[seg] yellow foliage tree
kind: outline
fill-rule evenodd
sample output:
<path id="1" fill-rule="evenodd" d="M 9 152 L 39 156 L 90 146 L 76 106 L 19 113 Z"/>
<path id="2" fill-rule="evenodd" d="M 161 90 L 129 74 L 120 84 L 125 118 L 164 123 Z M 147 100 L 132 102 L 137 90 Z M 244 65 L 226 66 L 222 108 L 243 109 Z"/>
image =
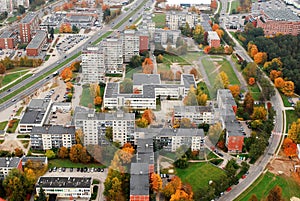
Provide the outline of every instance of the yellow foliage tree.
<path id="1" fill-rule="evenodd" d="M 300 142 L 300 119 L 299 119 L 295 122 L 293 122 L 288 132 L 288 138 L 292 139 L 294 143 L 295 142 L 297 144 L 299 144 Z"/>
<path id="2" fill-rule="evenodd" d="M 264 64 L 266 62 L 267 58 L 267 53 L 263 52 L 258 52 L 258 53 L 254 55 L 254 60 L 256 64 Z"/>
<path id="3" fill-rule="evenodd" d="M 254 108 L 253 112 L 251 116 L 252 120 L 266 120 L 267 118 L 267 110 L 263 107 L 254 107 Z"/>
<path id="4" fill-rule="evenodd" d="M 293 96 L 294 94 L 294 87 L 295 89 L 294 84 L 294 82 L 290 81 L 286 81 L 285 80 L 284 85 L 282 89 L 282 93 L 283 91 L 284 95 L 289 96 Z"/>
<path id="5" fill-rule="evenodd" d="M 284 87 L 285 81 L 284 82 L 283 78 L 279 77 L 277 78 L 275 78 L 274 83 L 275 87 L 279 89 L 282 89 Z"/>

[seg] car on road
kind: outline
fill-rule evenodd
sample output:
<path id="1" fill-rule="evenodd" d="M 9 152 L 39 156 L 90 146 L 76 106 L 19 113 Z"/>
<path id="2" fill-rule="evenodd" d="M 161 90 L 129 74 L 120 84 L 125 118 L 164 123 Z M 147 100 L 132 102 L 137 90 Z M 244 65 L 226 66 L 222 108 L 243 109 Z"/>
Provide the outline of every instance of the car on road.
<path id="1" fill-rule="evenodd" d="M 8 89 L 7 92 L 10 92 L 11 90 L 12 89 Z"/>
<path id="2" fill-rule="evenodd" d="M 12 102 L 15 102 L 16 100 L 17 99 L 12 99 Z"/>

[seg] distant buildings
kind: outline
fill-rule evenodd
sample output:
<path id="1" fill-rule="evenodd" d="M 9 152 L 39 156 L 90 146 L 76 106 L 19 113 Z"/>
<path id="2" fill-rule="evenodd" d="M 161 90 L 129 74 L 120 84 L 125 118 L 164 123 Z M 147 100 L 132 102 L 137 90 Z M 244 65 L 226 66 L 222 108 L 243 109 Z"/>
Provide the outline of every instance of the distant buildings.
<path id="1" fill-rule="evenodd" d="M 154 39 L 153 37 L 154 42 L 160 44 L 165 47 L 166 47 L 168 43 L 169 43 L 174 46 L 175 45 L 177 40 L 181 35 L 181 31 L 179 30 L 169 30 L 159 29 L 155 29 L 154 34 Z"/>
<path id="2" fill-rule="evenodd" d="M 220 39 L 217 33 L 218 32 L 212 31 L 208 31 L 208 33 L 207 40 L 210 47 L 212 47 L 216 48 L 220 47 Z"/>
<path id="3" fill-rule="evenodd" d="M 29 43 L 26 48 L 26 52 L 27 56 L 38 56 L 41 52 L 43 48 L 47 41 L 47 32 L 41 30 L 37 30 L 35 35 L 31 41 Z"/>
<path id="4" fill-rule="evenodd" d="M 20 38 L 22 43 L 28 43 L 32 40 L 33 36 L 39 28 L 39 21 L 37 13 L 29 12 L 21 21 L 19 25 L 20 30 Z"/>
<path id="5" fill-rule="evenodd" d="M 3 32 L 0 36 L 0 48 L 3 49 L 14 49 L 16 45 L 17 41 L 17 36 L 14 32 L 8 31 Z"/>
<path id="6" fill-rule="evenodd" d="M 72 197 L 73 198 L 81 198 L 88 199 L 91 197 L 92 191 L 92 178 L 90 177 L 45 177 L 43 176 L 38 179 L 36 186 L 36 193 L 38 196 L 39 192 L 41 186 L 45 192 L 46 195 L 49 196 L 49 200 L 54 198 L 55 201 L 56 199 L 57 198 L 68 199 Z"/>
<path id="7" fill-rule="evenodd" d="M 195 13 L 181 11 L 175 12 L 177 11 L 170 11 L 166 13 L 166 25 L 172 30 L 179 30 L 179 28 L 185 26 L 187 22 L 191 28 L 195 27 L 199 22 L 199 15 Z"/>
<path id="8" fill-rule="evenodd" d="M 70 126 L 66 127 L 61 125 L 53 125 L 51 126 L 45 126 L 33 127 L 31 132 L 30 135 L 31 148 L 37 150 L 46 150 L 55 148 L 59 148 L 63 146 L 69 149 L 72 145 L 76 144 L 75 137 L 75 128 L 74 126 Z"/>
<path id="9" fill-rule="evenodd" d="M 182 118 L 186 118 L 190 120 L 192 122 L 190 123 L 194 123 L 197 125 L 204 123 L 207 124 L 214 124 L 216 120 L 215 117 L 215 112 L 213 108 L 209 106 L 175 106 L 174 109 L 174 119 L 178 119 L 180 122 Z"/>
<path id="10" fill-rule="evenodd" d="M 9 173 L 12 169 L 16 168 L 20 170 L 22 170 L 22 162 L 21 158 L 15 157 L 0 157 L 0 180 L 4 179 Z"/>
<path id="11" fill-rule="evenodd" d="M 74 15 L 76 14 L 70 14 L 72 15 L 67 15 L 66 22 L 68 22 L 72 25 L 70 26 L 75 26 L 79 28 L 86 28 L 90 27 L 94 25 L 95 19 L 92 15 L 84 15 L 80 14 Z"/>
<path id="12" fill-rule="evenodd" d="M 298 35 L 300 32 L 300 19 L 297 15 L 293 14 L 290 10 L 286 9 L 280 9 L 276 10 L 266 9 L 267 10 L 263 10 L 262 15 L 258 17 L 257 22 L 257 27 L 259 27 L 263 28 L 265 35 L 270 36 L 274 35 L 278 33 L 285 34 Z"/>
<path id="13" fill-rule="evenodd" d="M 0 12 L 5 12 L 5 11 L 9 13 L 13 12 L 13 10 L 18 8 L 20 6 L 25 6 L 23 7 L 28 8 L 30 4 L 30 1 L 28 0 L 0 0 Z"/>

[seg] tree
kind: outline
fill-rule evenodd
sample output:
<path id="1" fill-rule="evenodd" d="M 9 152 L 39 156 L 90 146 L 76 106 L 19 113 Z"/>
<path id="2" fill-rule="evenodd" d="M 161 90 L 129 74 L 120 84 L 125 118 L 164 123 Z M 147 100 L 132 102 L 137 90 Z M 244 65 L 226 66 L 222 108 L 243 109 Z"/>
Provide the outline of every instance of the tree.
<path id="1" fill-rule="evenodd" d="M 71 161 L 74 162 L 79 162 L 86 163 L 90 161 L 90 157 L 87 153 L 86 148 L 84 147 L 80 144 L 77 144 L 73 145 L 70 149 L 70 151 L 69 156 Z"/>
<path id="2" fill-rule="evenodd" d="M 197 104 L 197 98 L 195 92 L 194 92 L 190 90 L 187 95 L 184 99 L 183 101 L 184 105 L 189 106 L 196 106 Z"/>
<path id="3" fill-rule="evenodd" d="M 96 96 L 94 99 L 94 103 L 97 107 L 98 106 L 102 104 L 102 98 L 100 96 Z"/>
<path id="4" fill-rule="evenodd" d="M 19 157 L 23 156 L 24 153 L 22 149 L 17 148 L 16 147 L 14 151 L 15 155 L 15 156 Z"/>
<path id="5" fill-rule="evenodd" d="M 193 199 L 189 196 L 191 195 L 189 195 L 183 190 L 177 189 L 176 191 L 171 197 L 170 201 L 193 201 Z"/>
<path id="6" fill-rule="evenodd" d="M 197 99 L 198 105 L 203 106 L 205 106 L 207 102 L 208 98 L 207 94 L 203 93 L 199 93 L 197 96 Z"/>
<path id="7" fill-rule="evenodd" d="M 209 46 L 205 46 L 203 51 L 204 51 L 205 54 L 209 54 L 211 50 L 211 47 Z"/>
<path id="8" fill-rule="evenodd" d="M 271 70 L 270 75 L 270 79 L 273 81 L 277 78 L 282 76 L 282 72 L 280 71 L 275 70 Z"/>
<path id="9" fill-rule="evenodd" d="M 161 191 L 162 189 L 162 183 L 163 183 L 161 178 L 159 174 L 153 173 L 152 173 L 150 178 L 150 182 L 151 188 L 153 191 L 157 193 Z"/>
<path id="10" fill-rule="evenodd" d="M 254 107 L 254 108 L 253 112 L 251 116 L 252 120 L 266 120 L 267 118 L 267 110 L 263 107 Z"/>
<path id="11" fill-rule="evenodd" d="M 249 115 L 253 113 L 254 101 L 254 100 L 250 92 L 247 92 L 245 96 L 245 97 L 243 105 L 245 110 Z"/>
<path id="12" fill-rule="evenodd" d="M 201 44 L 205 42 L 204 39 L 204 35 L 205 31 L 201 25 L 197 24 L 193 32 L 193 37 L 195 41 L 199 44 Z"/>
<path id="13" fill-rule="evenodd" d="M 279 89 L 282 89 L 284 87 L 285 83 L 286 82 L 282 79 L 284 78 L 279 77 L 277 78 L 275 78 L 274 83 L 275 87 Z"/>
<path id="14" fill-rule="evenodd" d="M 297 101 L 295 107 L 294 106 L 295 110 L 295 111 L 298 117 L 300 117 L 300 101 Z"/>
<path id="15" fill-rule="evenodd" d="M 297 144 L 294 143 L 292 139 L 288 138 L 285 138 L 283 144 L 284 152 L 286 156 L 291 157 L 296 156 L 297 154 Z"/>
<path id="16" fill-rule="evenodd" d="M 183 128 L 191 128 L 192 124 L 190 119 L 188 118 L 182 118 L 180 122 L 180 127 Z"/>
<path id="17" fill-rule="evenodd" d="M 267 58 L 267 53 L 263 52 L 259 52 L 253 56 L 255 57 L 253 58 L 255 63 L 258 64 L 264 64 L 266 62 Z"/>
<path id="18" fill-rule="evenodd" d="M 195 79 L 197 79 L 198 75 L 198 71 L 194 68 L 193 67 L 190 71 L 190 74 L 194 75 Z"/>
<path id="19" fill-rule="evenodd" d="M 221 89 L 228 88 L 229 83 L 230 84 L 227 74 L 223 71 L 222 71 L 217 75 L 214 88 L 217 89 Z"/>
<path id="20" fill-rule="evenodd" d="M 237 85 L 232 85 L 227 88 L 231 91 L 231 92 L 234 98 L 237 98 L 240 93 L 240 87 Z"/>
<path id="21" fill-rule="evenodd" d="M 68 158 L 69 156 L 69 152 L 67 148 L 63 146 L 63 147 L 60 148 L 57 155 L 59 156 L 57 157 L 64 159 L 64 158 Z"/>
<path id="22" fill-rule="evenodd" d="M 63 80 L 71 79 L 73 75 L 72 72 L 71 68 L 69 67 L 67 67 L 63 69 L 61 73 L 61 76 Z"/>
<path id="23" fill-rule="evenodd" d="M 284 200 L 282 196 L 282 188 L 277 185 L 272 189 L 271 190 L 268 195 L 266 201 L 282 201 Z"/>
<path id="24" fill-rule="evenodd" d="M 250 145 L 249 152 L 249 157 L 254 161 L 256 160 L 261 156 L 265 149 L 267 145 L 267 143 L 265 139 L 263 138 L 255 138 L 253 143 Z"/>
<path id="25" fill-rule="evenodd" d="M 24 6 L 23 5 L 19 5 L 18 10 L 17 8 L 18 13 L 22 14 L 26 13 L 24 12 L 26 11 Z"/>
<path id="26" fill-rule="evenodd" d="M 155 116 L 152 110 L 148 109 L 146 110 L 145 110 L 142 116 L 142 118 L 146 119 L 148 123 L 149 124 L 150 124 L 154 121 L 152 120 L 155 120 Z"/>
<path id="27" fill-rule="evenodd" d="M 82 129 L 77 129 L 75 132 L 75 136 L 76 144 L 83 144 L 83 134 Z"/>
<path id="28" fill-rule="evenodd" d="M 149 123 L 148 122 L 145 118 L 141 118 L 136 121 L 136 125 L 141 128 L 146 128 L 147 127 Z"/>
<path id="29" fill-rule="evenodd" d="M 4 63 L 0 63 L 0 74 L 4 74 L 6 71 L 6 67 L 2 64 Z"/>
<path id="30" fill-rule="evenodd" d="M 254 58 L 254 56 L 258 53 L 258 49 L 256 45 L 251 43 L 249 43 L 248 46 L 248 52 L 250 56 L 250 57 Z"/>
<path id="31" fill-rule="evenodd" d="M 141 56 L 137 55 L 135 55 L 132 57 L 131 58 L 129 63 L 130 67 L 134 68 L 141 67 L 142 63 L 142 61 Z"/>
<path id="32" fill-rule="evenodd" d="M 52 151 L 54 150 L 46 150 L 45 156 L 49 159 L 52 159 L 56 157 L 56 154 Z"/>
<path id="33" fill-rule="evenodd" d="M 210 9 L 217 9 L 217 1 L 216 0 L 212 0 L 211 3 L 210 7 L 212 8 Z"/>
<path id="34" fill-rule="evenodd" d="M 255 84 L 255 78 L 254 77 L 250 77 L 248 81 L 248 83 L 251 87 L 252 86 Z"/>
<path id="35" fill-rule="evenodd" d="M 146 74 L 152 74 L 153 72 L 154 67 L 153 64 L 152 60 L 149 58 L 145 58 L 144 62 L 142 64 L 143 73 Z"/>
<path id="36" fill-rule="evenodd" d="M 219 25 L 215 23 L 214 25 L 213 23 L 212 30 L 215 31 L 218 29 L 219 29 Z"/>
<path id="37" fill-rule="evenodd" d="M 163 61 L 163 57 L 160 53 L 157 57 L 156 61 L 158 62 L 156 63 L 162 63 Z"/>
<path id="38" fill-rule="evenodd" d="M 46 198 L 45 190 L 41 187 L 43 186 L 40 186 L 39 193 L 39 195 L 36 201 L 47 201 L 47 196 Z"/>
<path id="39" fill-rule="evenodd" d="M 125 143 L 122 148 L 122 149 L 117 151 L 117 153 L 119 154 L 119 158 L 123 161 L 122 162 L 127 164 L 130 163 L 135 151 L 131 144 L 129 143 Z"/>
<path id="40" fill-rule="evenodd" d="M 29 186 L 28 181 L 25 176 L 25 174 L 18 169 L 12 169 L 8 174 L 3 181 L 3 186 L 5 190 L 9 200 L 18 201 L 22 201 L 26 200 L 26 198 L 27 190 Z"/>
<path id="41" fill-rule="evenodd" d="M 220 39 L 222 39 L 222 38 L 224 35 L 224 31 L 221 29 L 217 29 L 216 32 Z"/>
<path id="42" fill-rule="evenodd" d="M 253 62 L 249 62 L 244 69 L 243 72 L 247 78 L 248 80 L 251 76 L 252 77 L 256 78 L 257 76 L 257 65 Z"/>
<path id="43" fill-rule="evenodd" d="M 294 82 L 290 81 L 286 81 L 285 80 L 284 85 L 282 89 L 282 93 L 283 91 L 284 95 L 289 96 L 293 96 L 294 94 L 294 88 L 295 90 Z"/>
<path id="44" fill-rule="evenodd" d="M 222 127 L 221 123 L 217 123 L 211 126 L 210 127 L 208 133 L 208 137 L 212 143 L 216 145 L 222 133 Z"/>
<path id="45" fill-rule="evenodd" d="M 288 138 L 292 139 L 294 143 L 299 144 L 300 144 L 300 119 L 299 119 L 295 122 L 293 122 L 289 130 L 288 131 Z"/>
<path id="46" fill-rule="evenodd" d="M 163 193 L 167 198 L 171 198 L 172 195 L 175 194 L 176 190 L 181 188 L 182 184 L 181 179 L 179 177 L 175 176 L 174 176 L 168 184 L 164 187 L 162 193 L 163 191 Z"/>
<path id="47" fill-rule="evenodd" d="M 131 79 L 127 78 L 126 77 L 122 83 L 121 81 L 120 91 L 123 93 L 133 93 L 133 83 Z"/>

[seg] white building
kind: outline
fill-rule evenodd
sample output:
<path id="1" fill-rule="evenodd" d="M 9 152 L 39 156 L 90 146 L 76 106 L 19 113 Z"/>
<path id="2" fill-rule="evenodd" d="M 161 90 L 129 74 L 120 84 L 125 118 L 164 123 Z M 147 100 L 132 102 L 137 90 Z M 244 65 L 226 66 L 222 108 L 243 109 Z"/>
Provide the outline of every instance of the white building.
<path id="1" fill-rule="evenodd" d="M 166 13 L 166 25 L 172 30 L 179 30 L 179 28 L 185 26 L 187 22 L 191 28 L 195 27 L 199 22 L 200 17 L 198 14 L 189 12 L 179 11 L 171 11 Z"/>
<path id="2" fill-rule="evenodd" d="M 9 13 L 13 11 L 13 9 L 17 9 L 20 5 L 26 7 L 24 8 L 28 8 L 30 4 L 29 0 L 0 0 L 0 12 L 5 12 L 5 11 Z"/>
<path id="3" fill-rule="evenodd" d="M 195 83 L 194 76 L 189 74 L 181 74 L 181 84 L 161 84 L 160 75 L 156 74 L 134 74 L 133 79 L 133 83 L 134 89 L 137 89 L 141 92 L 138 94 L 128 94 L 120 93 L 119 87 L 119 83 L 107 83 L 104 94 L 104 102 L 103 100 L 104 107 L 111 108 L 129 107 L 133 109 L 156 109 L 156 98 L 166 99 L 168 97 L 176 99 L 183 98 L 185 97 L 190 89 L 191 85 L 196 87 Z"/>
<path id="4" fill-rule="evenodd" d="M 43 126 L 45 122 L 50 111 L 51 105 L 51 100 L 49 99 L 32 99 L 25 111 L 25 112 L 21 118 L 20 123 L 19 121 L 18 129 L 20 133 L 27 133 L 31 132 L 32 128 L 36 126 L 40 126 L 39 127 Z"/>
<path id="5" fill-rule="evenodd" d="M 22 162 L 21 158 L 15 157 L 0 157 L 0 180 L 4 179 L 4 177 L 6 177 L 12 169 L 16 168 L 20 170 L 22 170 Z"/>
<path id="6" fill-rule="evenodd" d="M 155 43 L 159 43 L 163 46 L 166 46 L 169 42 L 171 45 L 175 45 L 177 41 L 177 40 L 181 35 L 181 31 L 179 30 L 168 30 L 160 29 L 156 29 L 155 28 L 154 37 L 153 39 Z"/>
<path id="7" fill-rule="evenodd" d="M 75 199 L 78 198 L 90 199 L 92 193 L 92 178 L 90 177 L 40 177 L 37 182 L 36 187 L 36 194 L 39 195 L 40 188 L 41 186 L 44 190 L 46 195 L 50 196 L 54 194 L 58 195 L 55 197 L 60 198 L 68 199 L 71 197 Z"/>
<path id="8" fill-rule="evenodd" d="M 125 30 L 123 34 L 123 48 L 124 62 L 130 62 L 130 59 L 135 55 L 139 55 L 139 51 L 140 41 L 139 34 L 134 30 Z"/>
<path id="9" fill-rule="evenodd" d="M 174 118 L 179 120 L 179 122 L 182 118 L 186 118 L 191 120 L 191 123 L 200 124 L 204 123 L 209 124 L 214 124 L 215 122 L 215 117 L 213 108 L 209 106 L 175 106 L 174 109 Z"/>
<path id="10" fill-rule="evenodd" d="M 81 62 L 82 70 L 82 82 L 85 83 L 94 83 L 105 82 L 105 74 L 106 70 L 104 60 L 104 55 L 102 47 L 98 46 L 90 46 L 88 47 L 82 51 L 82 64 Z"/>
<path id="11" fill-rule="evenodd" d="M 88 111 L 83 111 L 75 112 L 74 117 L 74 123 L 76 128 L 81 128 L 84 134 L 84 138 L 83 141 L 85 146 L 90 144 L 94 145 L 103 144 L 107 144 L 108 140 L 105 137 L 105 132 L 108 126 L 112 128 L 113 138 L 113 142 L 119 142 L 122 146 L 127 142 L 131 142 L 133 138 L 135 122 L 135 113 L 125 113 L 122 111 L 118 111 L 114 113 L 96 113 L 93 109 Z"/>
<path id="12" fill-rule="evenodd" d="M 106 71 L 106 73 L 117 74 L 122 74 L 123 70 L 123 42 L 121 38 L 110 38 L 103 40 L 100 45 L 101 46 L 103 47 L 104 58 L 104 62 Z"/>

